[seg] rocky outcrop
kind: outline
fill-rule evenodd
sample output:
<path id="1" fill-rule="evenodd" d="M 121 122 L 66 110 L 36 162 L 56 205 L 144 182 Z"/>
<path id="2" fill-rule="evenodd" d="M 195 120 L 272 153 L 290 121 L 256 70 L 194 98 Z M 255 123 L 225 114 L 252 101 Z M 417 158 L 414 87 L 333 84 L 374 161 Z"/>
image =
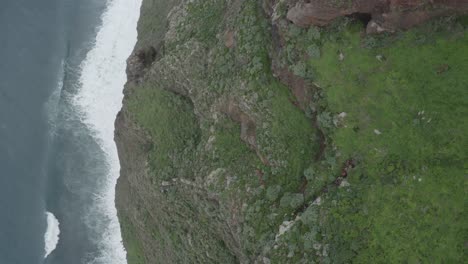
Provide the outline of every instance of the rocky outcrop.
<path id="1" fill-rule="evenodd" d="M 299 1 L 288 10 L 287 18 L 295 24 L 302 27 L 306 27 L 312 25 L 319 26 L 323 26 L 327 25 L 337 18 L 344 16 L 356 16 L 362 18 L 367 25 L 367 33 L 393 32 L 400 29 L 407 29 L 433 18 L 444 15 L 456 13 L 464 13 L 468 12 L 468 2 L 457 0 L 364 0 L 342 1 L 312 0 L 305 1 Z"/>
<path id="2" fill-rule="evenodd" d="M 254 120 L 242 111 L 238 103 L 237 104 L 234 100 L 230 100 L 221 106 L 221 111 L 228 116 L 234 121 L 239 124 L 240 124 L 241 130 L 240 136 L 243 141 L 251 147 L 255 148 L 257 144 L 256 139 L 256 126 Z"/>
<path id="3" fill-rule="evenodd" d="M 159 56 L 160 58 L 160 53 L 157 49 L 152 46 L 149 46 L 139 49 L 132 53 L 130 57 L 127 59 L 127 63 L 128 67 L 127 67 L 126 71 L 128 82 L 132 82 L 139 83 L 142 77 L 144 76 L 151 65 Z"/>

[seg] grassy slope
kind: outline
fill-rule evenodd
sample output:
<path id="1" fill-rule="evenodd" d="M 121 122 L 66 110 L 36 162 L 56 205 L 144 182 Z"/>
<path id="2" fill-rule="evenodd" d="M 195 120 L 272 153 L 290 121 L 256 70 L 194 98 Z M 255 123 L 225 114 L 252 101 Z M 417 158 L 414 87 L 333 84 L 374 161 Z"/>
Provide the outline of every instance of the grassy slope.
<path id="1" fill-rule="evenodd" d="M 192 180 L 197 177 L 206 178 L 210 172 L 220 168 L 227 172 L 218 179 L 219 184 L 209 186 L 210 192 L 217 193 L 226 201 L 248 202 L 251 206 L 246 213 L 246 220 L 242 233 L 244 250 L 250 254 L 258 254 L 264 245 L 257 242 L 262 239 L 271 240 L 279 225 L 283 220 L 283 216 L 274 212 L 285 208 L 276 208 L 283 193 L 287 195 L 296 191 L 303 171 L 312 156 L 313 148 L 312 140 L 314 135 L 310 120 L 290 102 L 291 96 L 287 88 L 278 83 L 271 75 L 268 57 L 268 29 L 256 1 L 246 1 L 241 13 L 231 17 L 232 21 L 222 21 L 226 6 L 220 1 L 202 1 L 189 5 L 187 20 L 192 27 L 179 27 L 179 37 L 174 41 L 166 44 L 166 56 L 178 56 L 181 44 L 190 39 L 194 39 L 205 47 L 213 51 L 213 63 L 207 68 L 206 80 L 195 74 L 190 78 L 200 79 L 204 82 L 202 87 L 195 87 L 201 92 L 208 91 L 217 97 L 228 96 L 235 98 L 257 96 L 259 104 L 249 114 L 259 116 L 257 131 L 257 138 L 262 154 L 278 164 L 271 168 L 262 164 L 256 155 L 239 137 L 240 127 L 223 114 L 218 121 L 202 118 L 197 122 L 193 114 L 193 106 L 185 99 L 171 92 L 165 91 L 159 82 L 146 82 L 133 92 L 128 101 L 129 110 L 134 114 L 135 119 L 149 134 L 153 140 L 153 147 L 149 153 L 150 174 L 154 176 L 155 191 L 159 191 L 160 181 L 181 178 Z M 215 229 L 215 220 L 206 215 L 191 212 L 206 210 L 206 201 L 196 201 L 183 189 L 170 189 L 166 200 L 157 201 L 163 205 L 167 202 L 176 214 L 169 213 L 160 218 L 167 222 L 169 232 L 174 243 L 165 243 L 170 247 L 179 248 L 180 260 L 187 256 L 193 262 L 196 254 L 204 255 L 203 249 L 191 255 L 188 246 L 183 246 L 187 229 L 197 233 L 203 233 L 200 229 Z M 235 51 L 226 49 L 223 40 L 218 40 L 217 35 L 224 25 L 238 23 L 234 30 L 240 30 L 239 45 Z M 255 173 L 256 169 L 264 171 L 264 176 L 269 186 L 282 186 L 276 198 L 269 200 L 265 199 L 266 193 Z M 193 98 L 194 104 L 203 110 L 212 103 L 208 98 Z M 210 135 L 215 138 L 209 152 L 204 147 Z M 222 255 L 226 247 L 221 245 L 212 249 Z M 248 58 L 247 66 L 233 61 Z M 210 240 L 200 235 L 193 235 L 195 241 L 199 239 Z M 238 85 L 244 81 L 245 91 L 240 91 Z M 225 181 L 232 181 L 230 188 L 226 188 Z M 191 220 L 183 219 L 183 215 L 192 215 Z M 213 243 L 219 243 L 217 236 L 212 236 Z M 193 229 L 192 222 L 198 225 L 198 229 Z M 224 257 L 224 261 L 231 262 L 230 258 Z M 294 209 L 287 206 L 286 212 Z M 131 255 L 139 253 L 133 250 Z M 187 64 L 193 63 L 188 59 Z"/>
<path id="2" fill-rule="evenodd" d="M 121 217 L 120 216 L 119 221 L 121 226 L 122 234 L 122 238 L 126 243 L 127 259 L 128 263 L 137 264 L 142 264 L 146 263 L 142 250 L 141 242 L 136 238 L 134 234 L 135 230 L 131 223 L 128 222 L 128 219 Z"/>
<path id="3" fill-rule="evenodd" d="M 180 1 L 178 0 L 167 0 L 163 1 L 157 0 L 143 0 L 138 26 L 138 41 L 135 48 L 136 51 L 141 47 L 145 47 L 149 45 L 158 46 L 161 41 L 162 40 L 166 30 L 166 16 L 172 7 Z M 123 215 L 123 209 L 119 213 L 119 219 L 121 227 L 123 239 L 125 241 L 128 263 L 137 264 L 142 264 L 146 263 L 146 259 L 143 253 L 143 248 L 135 230 L 135 228 L 128 218 Z M 128 95 L 125 99 L 128 100 Z"/>
<path id="4" fill-rule="evenodd" d="M 467 130 L 466 116 L 468 112 L 467 94 L 468 82 L 468 34 L 462 30 L 446 30 L 452 24 L 441 21 L 440 31 L 435 27 L 420 28 L 400 35 L 390 43 L 371 48 L 362 47 L 366 40 L 360 36 L 361 27 L 351 26 L 336 35 L 333 41 L 324 40 L 321 59 L 313 59 L 308 62 L 317 72 L 317 82 L 325 91 L 330 113 L 348 113 L 342 126 L 336 129 L 330 136 L 343 157 L 355 157 L 360 160 L 357 170 L 350 175 L 351 195 L 342 190 L 331 198 L 337 202 L 331 206 L 326 234 L 333 244 L 332 258 L 339 263 L 352 259 L 357 263 L 445 262 L 449 263 L 462 262 L 466 233 L 465 193 Z M 343 61 L 339 61 L 338 56 L 340 52 L 345 56 Z M 385 59 L 377 60 L 379 54 Z"/>
<path id="5" fill-rule="evenodd" d="M 154 177 L 155 191 L 159 191 L 159 182 L 173 178 L 203 178 L 220 167 L 226 171 L 208 190 L 221 196 L 224 202 L 237 199 L 248 204 L 242 229 L 243 250 L 250 256 L 265 254 L 275 263 L 308 263 L 312 259 L 323 263 L 374 262 L 461 261 L 466 231 L 464 223 L 464 168 L 466 141 L 462 135 L 468 130 L 463 121 L 467 111 L 466 98 L 468 63 L 468 37 L 463 29 L 448 30 L 442 27 L 457 24 L 452 22 L 440 26 L 441 30 L 420 29 L 379 39 L 360 36 L 361 26 L 344 24 L 324 30 L 291 28 L 285 57 L 293 72 L 317 83 L 322 89 L 315 99 L 321 128 L 326 132 L 328 147 L 322 160 L 314 161 L 317 146 L 314 129 L 308 117 L 291 103 L 292 95 L 271 74 L 268 53 L 270 42 L 269 28 L 256 1 L 245 1 L 240 12 L 225 19 L 226 5 L 221 1 L 195 1 L 188 10 L 187 24 L 179 29 L 179 39 L 165 46 L 167 55 L 178 55 L 178 45 L 194 38 L 212 53 L 204 76 L 193 76 L 203 80 L 205 85 L 196 88 L 217 98 L 228 96 L 256 100 L 249 114 L 256 116 L 258 148 L 260 152 L 277 166 L 265 166 L 239 138 L 239 126 L 224 116 L 218 121 L 196 118 L 193 112 L 193 105 L 187 99 L 163 90 L 159 83 L 145 83 L 129 97 L 129 107 L 138 123 L 149 132 L 154 144 L 149 154 L 150 172 Z M 216 218 L 211 216 L 212 208 L 203 204 L 206 200 L 194 200 L 186 189 L 171 189 L 166 199 L 157 202 L 172 208 L 160 220 L 169 223 L 163 233 L 169 237 L 155 236 L 163 244 L 176 249 L 181 261 L 203 261 L 202 250 L 187 245 L 186 230 L 193 230 L 192 238 L 206 240 L 211 252 L 217 252 L 215 259 L 227 262 L 233 261 L 222 242 L 213 235 Z M 309 179 L 307 194 L 315 194 L 339 174 L 341 164 L 351 156 L 359 162 L 349 176 L 350 187 L 334 188 L 322 196 L 323 206 L 310 206 L 290 231 L 274 242 L 278 227 L 283 221 L 295 219 L 290 214 L 304 202 L 296 194 L 304 176 Z M 236 49 L 225 49 L 222 36 L 225 28 L 237 31 Z M 144 16 L 140 26 L 140 35 L 159 27 L 151 16 Z M 142 259 L 136 242 L 129 250 L 129 261 Z M 211 102 L 206 98 L 192 102 L 200 109 L 208 109 Z M 300 50 L 306 51 L 313 59 L 290 55 Z M 347 112 L 345 119 L 335 125 L 333 121 L 340 112 Z M 263 171 L 265 186 L 261 187 L 255 169 Z M 204 146 L 211 136 L 215 138 L 212 149 L 207 151 Z M 140 47 L 152 42 L 150 37 L 142 36 Z M 228 189 L 224 183 L 228 177 L 233 182 Z M 124 234 L 131 234 L 131 228 L 123 227 Z M 337 57 L 341 51 L 345 56 L 342 62 Z M 308 195 L 305 203 L 315 196 Z"/>

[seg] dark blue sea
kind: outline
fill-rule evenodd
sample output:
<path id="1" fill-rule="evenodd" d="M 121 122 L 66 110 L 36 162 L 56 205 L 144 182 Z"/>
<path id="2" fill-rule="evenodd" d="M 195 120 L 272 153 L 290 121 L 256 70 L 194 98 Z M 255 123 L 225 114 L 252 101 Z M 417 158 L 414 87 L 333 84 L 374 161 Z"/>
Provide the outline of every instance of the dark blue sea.
<path id="1" fill-rule="evenodd" d="M 123 86 L 126 80 L 124 64 L 136 41 L 136 26 L 141 0 L 2 0 L 0 4 L 0 264 L 34 264 L 38 263 L 57 264 L 126 264 L 126 254 L 121 243 L 121 236 L 114 203 L 116 182 L 120 169 L 113 139 L 113 122 L 121 104 Z"/>

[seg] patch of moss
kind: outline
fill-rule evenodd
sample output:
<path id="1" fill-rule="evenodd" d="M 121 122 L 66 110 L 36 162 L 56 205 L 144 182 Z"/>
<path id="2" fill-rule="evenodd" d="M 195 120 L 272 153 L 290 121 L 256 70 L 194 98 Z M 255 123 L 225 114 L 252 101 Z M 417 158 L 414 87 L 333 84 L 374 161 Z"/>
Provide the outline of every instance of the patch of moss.
<path id="1" fill-rule="evenodd" d="M 135 116 L 138 122 L 149 134 L 153 142 L 150 153 L 149 162 L 153 169 L 158 171 L 158 174 L 164 175 L 162 178 L 166 180 L 177 172 L 183 171 L 183 165 L 190 166 L 187 162 L 190 158 L 199 141 L 200 133 L 197 119 L 194 114 L 193 107 L 188 99 L 157 87 L 147 83 L 141 86 L 136 90 L 128 104 L 130 110 Z"/>
<path id="2" fill-rule="evenodd" d="M 293 104 L 293 98 L 286 87 L 278 83 L 274 80 L 271 85 L 263 88 L 267 90 L 271 97 L 266 101 L 267 115 L 265 124 L 259 128 L 259 143 L 267 156 L 271 159 L 271 166 L 267 168 L 271 175 L 268 182 L 272 184 L 279 184 L 289 191 L 296 192 L 305 168 L 312 162 L 314 154 L 316 150 L 315 135 L 312 123 L 298 107 Z"/>
<path id="3" fill-rule="evenodd" d="M 191 26 L 185 28 L 189 28 L 193 31 L 188 34 L 192 37 L 203 42 L 210 44 L 217 41 L 217 35 L 221 28 L 223 20 L 223 16 L 226 6 L 226 2 L 217 0 L 208 0 L 206 1 L 196 1 L 189 3 L 188 7 L 188 11 L 187 23 L 191 23 Z"/>

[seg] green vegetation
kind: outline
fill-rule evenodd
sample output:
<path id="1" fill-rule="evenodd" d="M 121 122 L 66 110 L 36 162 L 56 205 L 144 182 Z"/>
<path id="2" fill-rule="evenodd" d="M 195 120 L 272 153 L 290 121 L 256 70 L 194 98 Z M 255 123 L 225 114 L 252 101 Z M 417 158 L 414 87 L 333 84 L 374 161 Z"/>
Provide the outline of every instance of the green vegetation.
<path id="1" fill-rule="evenodd" d="M 295 192 L 298 190 L 304 170 L 312 160 L 316 150 L 315 139 L 315 135 L 311 120 L 307 118 L 303 112 L 290 102 L 294 100 L 287 88 L 273 80 L 273 83 L 265 88 L 271 93 L 271 99 L 266 102 L 265 106 L 267 110 L 267 121 L 265 127 L 259 128 L 259 143 L 264 151 L 267 152 L 273 165 L 265 168 L 271 176 L 266 179 L 270 185 L 279 184 L 286 190 Z"/>
<path id="2" fill-rule="evenodd" d="M 242 241 L 244 249 L 251 254 L 257 254 L 262 250 L 260 240 L 271 240 L 283 220 L 283 215 L 303 204 L 302 194 L 297 193 L 302 180 L 304 169 L 309 166 L 315 151 L 315 135 L 311 120 L 291 102 L 293 98 L 286 87 L 280 84 L 271 74 L 268 52 L 269 45 L 268 23 L 256 1 L 246 1 L 234 18 L 226 19 L 227 27 L 237 31 L 239 36 L 236 49 L 225 49 L 223 40 L 214 38 L 223 25 L 219 20 L 224 11 L 220 1 L 197 1 L 188 6 L 186 20 L 179 21 L 177 40 L 172 40 L 165 56 L 169 58 L 181 55 L 181 44 L 193 38 L 212 51 L 214 67 L 210 67 L 198 73 L 190 72 L 193 83 L 198 83 L 219 98 L 226 96 L 234 98 L 251 97 L 249 117 L 255 118 L 258 151 L 254 150 L 240 139 L 240 126 L 225 114 L 212 121 L 210 115 L 194 116 L 195 108 L 208 110 L 216 97 L 208 95 L 202 98 L 181 96 L 161 86 L 162 81 L 146 81 L 135 90 L 128 102 L 128 107 L 137 121 L 149 135 L 152 141 L 148 159 L 155 190 L 161 182 L 181 178 L 187 179 L 206 178 L 210 175 L 220 177 L 213 182 L 210 178 L 209 191 L 219 194 L 228 201 L 235 198 L 236 203 L 245 202 L 255 205 L 246 210 Z M 168 203 L 172 208 L 161 217 L 172 225 L 166 227 L 172 242 L 164 245 L 180 249 L 172 252 L 179 254 L 186 251 L 185 231 L 192 224 L 179 215 L 171 215 L 172 211 L 192 215 L 191 219 L 200 225 L 192 232 L 197 232 L 216 217 L 219 209 L 211 208 L 215 213 L 207 218 L 202 212 L 207 210 L 205 201 L 193 202 L 193 191 L 188 193 L 181 187 L 169 187 L 165 196 L 158 203 Z M 263 201 L 267 195 L 264 189 L 272 186 L 282 186 L 268 203 Z M 198 235 L 199 239 L 219 241 L 216 235 L 209 239 Z M 204 21 L 205 16 L 214 19 L 217 23 Z M 269 164 L 264 164 L 258 156 L 263 156 Z M 178 59 L 168 60 L 161 63 L 172 63 Z M 238 89 L 234 85 L 242 85 L 244 89 Z M 245 65 L 239 64 L 238 60 L 245 61 Z M 167 65 L 164 69 L 179 66 Z M 287 206 L 280 205 L 289 199 Z M 200 30 L 209 26 L 208 32 Z M 223 252 L 222 247 L 216 251 Z M 183 58 L 189 62 L 191 58 Z"/>
<path id="3" fill-rule="evenodd" d="M 351 25 L 344 31 L 335 33 L 337 41 L 323 41 L 321 59 L 310 59 L 307 64 L 317 70 L 316 82 L 323 88 L 330 113 L 346 113 L 346 117 L 330 136 L 340 155 L 340 162 L 349 157 L 359 160 L 358 168 L 349 176 L 350 188 L 331 193 L 324 206 L 330 206 L 323 232 L 325 241 L 330 240 L 330 258 L 335 264 L 352 260 L 359 263 L 387 263 L 462 262 L 466 227 L 464 210 L 466 151 L 467 141 L 465 136 L 468 127 L 465 121 L 468 108 L 466 100 L 468 63 L 468 36 L 462 28 L 450 29 L 451 21 L 440 20 L 435 22 L 447 27 L 439 31 L 426 27 L 399 34 L 397 38 L 373 48 L 362 48 L 366 40 L 360 37 L 361 26 Z M 340 52 L 344 57 L 343 61 L 338 60 Z"/>
<path id="4" fill-rule="evenodd" d="M 149 45 L 154 45 L 157 47 L 164 38 L 164 34 L 166 33 L 167 21 L 166 17 L 170 10 L 182 0 L 146 0 L 142 1 L 142 5 L 138 25 L 138 38 L 137 47 L 146 47 Z"/>
<path id="5" fill-rule="evenodd" d="M 127 259 L 129 263 L 136 264 L 143 264 L 147 263 L 144 256 L 142 249 L 141 243 L 136 235 L 134 228 L 131 224 L 126 217 L 119 215 L 119 219 L 122 231 L 122 238 L 125 242 L 127 254 Z"/>
<path id="6" fill-rule="evenodd" d="M 180 24 L 179 28 L 179 32 L 186 30 L 190 31 L 182 33 L 188 34 L 189 36 L 198 40 L 209 44 L 213 44 L 217 41 L 216 36 L 221 30 L 223 19 L 224 10 L 226 6 L 226 1 L 210 0 L 200 1 L 188 4 L 188 15 L 184 24 Z M 185 23 L 190 24 L 188 27 Z"/>
<path id="7" fill-rule="evenodd" d="M 163 58 L 153 64 L 150 77 L 139 83 L 128 97 L 127 106 L 132 118 L 148 134 L 151 145 L 148 149 L 148 175 L 155 194 L 158 211 L 144 223 L 159 251 L 154 256 L 169 258 L 176 263 L 227 263 L 252 261 L 265 257 L 273 263 L 462 263 L 466 233 L 464 205 L 466 165 L 467 101 L 468 41 L 466 18 L 437 20 L 426 26 L 392 35 L 364 36 L 363 26 L 348 19 L 341 19 L 329 27 L 301 29 L 285 22 L 279 29 L 286 43 L 277 50 L 273 49 L 270 20 L 263 13 L 260 3 L 254 0 L 227 1 L 191 1 L 174 23 L 177 34 L 165 42 Z M 288 88 L 272 75 L 273 58 L 295 75 L 316 86 L 312 99 L 302 111 Z M 124 221 L 122 226 L 130 263 L 142 263 L 144 252 L 132 236 L 134 227 Z M 241 140 L 242 118 L 247 118 L 255 124 L 254 144 Z M 349 159 L 356 163 L 343 182 L 336 181 Z M 142 32 L 150 32 L 154 17 L 143 16 Z M 221 108 L 230 103 L 239 108 L 237 115 L 224 113 Z M 225 36 L 234 35 L 234 44 L 227 48 Z"/>
<path id="8" fill-rule="evenodd" d="M 191 160 L 193 150 L 198 143 L 199 139 L 199 130 L 197 120 L 193 112 L 193 108 L 190 101 L 183 97 L 153 86 L 141 86 L 128 105 L 129 109 L 135 113 L 136 120 L 142 125 L 152 138 L 153 142 L 149 157 L 149 161 L 151 166 L 163 179 L 167 180 L 182 169 L 190 169 L 181 166 L 192 166 L 186 163 Z"/>

